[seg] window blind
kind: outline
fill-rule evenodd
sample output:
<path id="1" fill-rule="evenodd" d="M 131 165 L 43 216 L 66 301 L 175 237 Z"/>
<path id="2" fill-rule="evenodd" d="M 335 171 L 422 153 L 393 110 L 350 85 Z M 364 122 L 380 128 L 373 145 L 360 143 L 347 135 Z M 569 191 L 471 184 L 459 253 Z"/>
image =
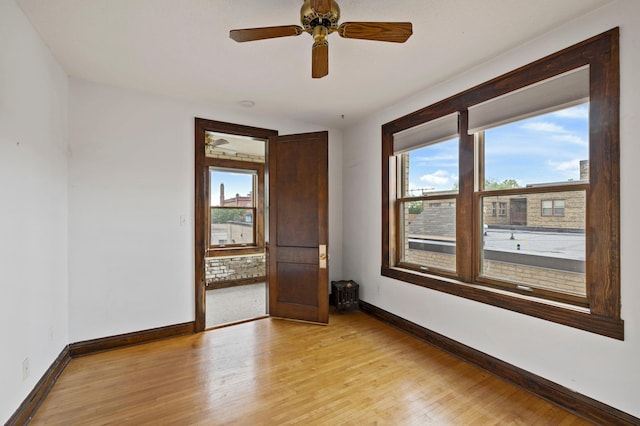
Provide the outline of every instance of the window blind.
<path id="1" fill-rule="evenodd" d="M 534 116 L 555 111 L 588 102 L 589 98 L 589 67 L 585 66 L 503 95 L 473 106 L 469 108 L 469 134 Z"/>
<path id="2" fill-rule="evenodd" d="M 458 117 L 459 113 L 457 112 L 439 118 L 399 132 L 393 135 L 393 145 L 394 155 L 457 137 L 459 132 L 458 127 Z"/>

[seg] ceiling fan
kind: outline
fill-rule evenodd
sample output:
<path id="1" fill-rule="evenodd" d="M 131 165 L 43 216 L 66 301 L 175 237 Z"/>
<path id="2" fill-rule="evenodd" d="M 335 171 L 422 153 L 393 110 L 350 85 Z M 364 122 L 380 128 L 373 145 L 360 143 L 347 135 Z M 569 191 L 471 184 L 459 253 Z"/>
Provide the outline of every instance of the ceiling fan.
<path id="1" fill-rule="evenodd" d="M 205 138 L 205 147 L 207 150 L 207 152 L 211 152 L 215 150 L 229 153 L 234 154 L 238 151 L 231 148 L 226 147 L 222 146 L 230 143 L 229 141 L 223 138 L 216 139 L 207 134 Z"/>
<path id="2" fill-rule="evenodd" d="M 350 38 L 401 43 L 405 42 L 412 34 L 412 24 L 408 22 L 345 22 L 339 25 L 340 11 L 339 7 L 335 0 L 304 0 L 300 13 L 302 26 L 296 25 L 277 26 L 245 29 L 235 29 L 230 31 L 230 38 L 238 42 L 242 42 L 289 36 L 296 36 L 306 32 L 312 35 L 314 41 L 312 49 L 312 78 L 321 78 L 328 75 L 328 43 L 327 36 L 336 31 L 342 38 Z"/>

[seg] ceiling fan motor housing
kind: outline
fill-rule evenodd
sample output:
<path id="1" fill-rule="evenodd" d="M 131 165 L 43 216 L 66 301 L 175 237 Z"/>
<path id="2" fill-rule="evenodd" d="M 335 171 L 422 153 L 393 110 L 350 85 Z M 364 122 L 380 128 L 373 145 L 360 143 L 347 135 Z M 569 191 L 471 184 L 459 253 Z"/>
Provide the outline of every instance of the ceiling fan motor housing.
<path id="1" fill-rule="evenodd" d="M 325 14 L 318 14 L 311 6 L 310 0 L 304 0 L 301 10 L 301 23 L 305 31 L 312 32 L 313 29 L 318 26 L 322 26 L 335 31 L 338 27 L 338 23 L 340 16 L 340 10 L 338 5 L 335 0 L 331 0 L 331 9 Z"/>

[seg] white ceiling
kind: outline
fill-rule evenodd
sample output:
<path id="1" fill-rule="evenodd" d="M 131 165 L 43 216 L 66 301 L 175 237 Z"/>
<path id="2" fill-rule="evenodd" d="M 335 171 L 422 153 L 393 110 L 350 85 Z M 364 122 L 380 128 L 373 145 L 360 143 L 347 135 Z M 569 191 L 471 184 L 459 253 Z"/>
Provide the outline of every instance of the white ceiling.
<path id="1" fill-rule="evenodd" d="M 388 106 L 413 93 L 425 89 L 544 33 L 565 22 L 610 2 L 605 0 L 339 0 L 342 21 L 411 21 L 414 35 L 404 44 L 342 39 L 336 33 L 330 36 L 329 75 L 322 79 L 311 79 L 311 37 L 306 35 L 237 44 L 227 36 L 230 29 L 299 24 L 299 10 L 303 0 L 16 0 L 69 75 L 88 80 L 235 109 L 243 99 L 255 101 L 255 113 L 281 116 L 340 129 L 376 110 Z"/>

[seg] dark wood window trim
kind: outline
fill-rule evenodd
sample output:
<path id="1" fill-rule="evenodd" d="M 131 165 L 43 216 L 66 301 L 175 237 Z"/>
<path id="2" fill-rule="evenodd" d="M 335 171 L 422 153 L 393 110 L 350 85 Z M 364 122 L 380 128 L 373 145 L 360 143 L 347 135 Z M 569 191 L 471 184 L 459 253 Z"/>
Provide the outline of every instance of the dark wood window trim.
<path id="1" fill-rule="evenodd" d="M 417 111 L 382 125 L 382 275 L 480 302 L 610 337 L 624 340 L 624 323 L 620 315 L 619 129 L 619 27 L 606 32 Z M 479 279 L 479 232 L 482 226 L 477 206 L 478 194 L 475 189 L 474 135 L 468 135 L 468 107 L 581 67 L 589 65 L 590 74 L 589 135 L 589 184 L 585 186 L 587 211 L 585 228 L 591 231 L 586 240 L 586 271 L 587 299 L 585 304 L 560 302 L 532 296 L 528 293 L 491 288 Z M 393 134 L 456 112 L 460 113 L 459 168 L 459 193 L 457 197 L 456 273 L 453 277 L 407 269 L 397 264 L 399 239 L 395 225 L 398 218 L 396 161 L 393 152 Z M 572 190 L 583 189 L 570 184 Z M 491 191 L 483 191 L 482 195 L 491 195 Z M 477 176 L 480 182 L 484 181 L 483 176 Z"/>
<path id="2" fill-rule="evenodd" d="M 194 160 L 195 164 L 195 196 L 194 217 L 195 289 L 196 304 L 195 315 L 195 332 L 204 331 L 206 324 L 205 309 L 205 258 L 214 255 L 229 255 L 252 254 L 265 252 L 264 242 L 262 247 L 236 247 L 225 250 L 208 252 L 207 229 L 208 224 L 207 211 L 209 189 L 207 185 L 209 178 L 209 168 L 215 161 L 217 165 L 221 164 L 224 160 L 209 158 L 205 156 L 205 135 L 207 131 L 242 136 L 247 136 L 267 140 L 278 135 L 278 131 L 199 118 L 195 118 L 194 134 L 195 146 Z M 258 213 L 264 216 L 264 210 Z M 261 240 L 264 241 L 264 232 Z"/>

